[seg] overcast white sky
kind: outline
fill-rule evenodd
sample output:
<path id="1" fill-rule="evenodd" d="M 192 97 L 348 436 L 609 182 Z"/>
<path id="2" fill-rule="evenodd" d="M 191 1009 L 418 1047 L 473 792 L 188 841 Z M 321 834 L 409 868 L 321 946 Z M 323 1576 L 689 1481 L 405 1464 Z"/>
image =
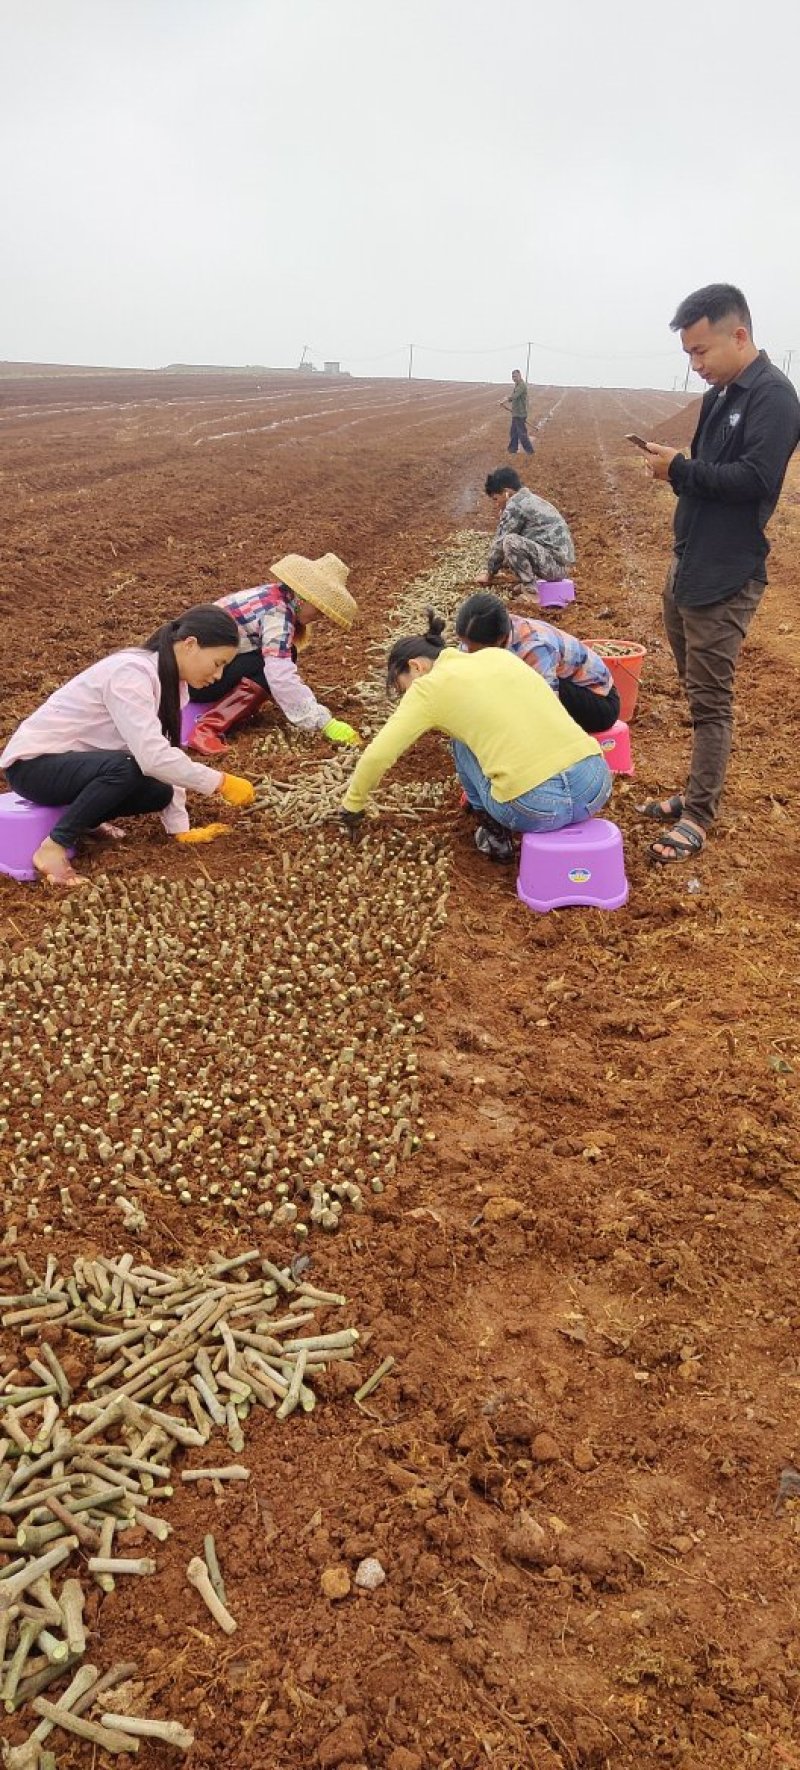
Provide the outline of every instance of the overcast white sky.
<path id="1" fill-rule="evenodd" d="M 559 383 L 671 386 L 684 365 L 668 322 L 680 297 L 710 279 L 738 281 L 751 301 L 757 338 L 779 363 L 790 346 L 800 370 L 797 81 L 800 9 L 788 0 L 698 0 L 687 9 L 631 0 L 21 0 L 0 0 L 2 38 L 0 359 L 155 367 L 169 362 L 297 364 L 303 344 L 361 374 L 403 374 L 411 340 L 419 375 L 505 380 L 532 336 L 531 378 Z"/>

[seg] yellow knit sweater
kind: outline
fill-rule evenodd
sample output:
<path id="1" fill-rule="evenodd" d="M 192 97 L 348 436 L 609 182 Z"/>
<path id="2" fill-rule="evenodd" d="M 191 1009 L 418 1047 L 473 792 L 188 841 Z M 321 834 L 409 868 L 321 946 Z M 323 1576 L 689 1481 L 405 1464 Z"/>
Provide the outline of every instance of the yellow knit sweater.
<path id="1" fill-rule="evenodd" d="M 487 648 L 471 654 L 449 649 L 440 654 L 429 673 L 416 679 L 395 712 L 365 750 L 351 778 L 343 803 L 346 810 L 360 811 L 385 773 L 426 731 L 438 730 L 468 746 L 491 783 L 493 797 L 503 804 L 517 798 L 587 757 L 601 754 L 598 743 L 572 720 L 549 685 L 520 659 L 504 649 Z"/>

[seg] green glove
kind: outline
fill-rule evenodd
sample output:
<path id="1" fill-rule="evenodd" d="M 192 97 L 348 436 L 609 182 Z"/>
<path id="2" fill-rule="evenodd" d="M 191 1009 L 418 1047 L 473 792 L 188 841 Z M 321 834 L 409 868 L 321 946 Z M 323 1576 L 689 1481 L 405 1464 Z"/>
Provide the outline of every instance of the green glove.
<path id="1" fill-rule="evenodd" d="M 358 732 L 346 722 L 334 718 L 330 720 L 322 730 L 324 736 L 332 743 L 349 746 L 359 746 L 362 741 Z"/>

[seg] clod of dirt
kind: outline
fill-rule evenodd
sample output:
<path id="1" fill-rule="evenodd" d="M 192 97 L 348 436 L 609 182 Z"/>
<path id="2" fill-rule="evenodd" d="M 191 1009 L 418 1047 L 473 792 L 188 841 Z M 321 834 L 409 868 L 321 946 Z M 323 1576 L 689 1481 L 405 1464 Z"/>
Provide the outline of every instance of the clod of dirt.
<path id="1" fill-rule="evenodd" d="M 579 1717 L 573 1722 L 575 1744 L 579 1754 L 579 1762 L 583 1770 L 594 1770 L 594 1766 L 599 1770 L 607 1761 L 608 1737 L 601 1724 L 591 1719 Z"/>
<path id="2" fill-rule="evenodd" d="M 366 1746 L 366 1732 L 362 1721 L 356 1716 L 350 1716 L 323 1739 L 318 1750 L 318 1761 L 323 1770 L 336 1770 L 336 1767 L 361 1758 Z"/>
<path id="3" fill-rule="evenodd" d="M 487 1658 L 487 1649 L 483 1642 L 471 1638 L 455 1642 L 452 1644 L 451 1657 L 460 1670 L 468 1674 L 480 1675 L 485 1665 Z"/>
<path id="4" fill-rule="evenodd" d="M 504 1195 L 499 1195 L 488 1200 L 483 1211 L 485 1221 L 492 1223 L 501 1223 L 514 1220 L 520 1216 L 525 1208 L 522 1202 L 512 1197 Z"/>
<path id="5" fill-rule="evenodd" d="M 321 1576 L 320 1583 L 322 1591 L 325 1597 L 332 1601 L 339 1601 L 346 1597 L 351 1589 L 351 1582 L 348 1569 L 342 1565 L 336 1565 L 325 1568 Z"/>
<path id="6" fill-rule="evenodd" d="M 534 1435 L 535 1423 L 530 1410 L 523 1405 L 515 1403 L 510 1403 L 501 1406 L 491 1414 L 491 1423 L 495 1438 L 498 1443 L 529 1443 Z"/>
<path id="7" fill-rule="evenodd" d="M 581 1537 L 566 1532 L 559 1540 L 556 1553 L 558 1562 L 567 1573 L 585 1575 L 592 1584 L 602 1585 L 605 1581 L 619 1576 L 625 1572 L 625 1558 L 599 1538 L 586 1536 Z"/>
<path id="8" fill-rule="evenodd" d="M 597 1468 L 597 1459 L 591 1445 L 587 1440 L 573 1446 L 572 1459 L 575 1469 L 582 1473 L 587 1473 Z"/>
<path id="9" fill-rule="evenodd" d="M 403 1747 L 397 1747 L 390 1753 L 387 1763 L 387 1770 L 422 1770 L 423 1760 L 421 1754 Z"/>
<path id="10" fill-rule="evenodd" d="M 546 1531 L 530 1513 L 520 1512 L 504 1536 L 503 1552 L 508 1559 L 530 1566 L 542 1567 L 550 1564 L 554 1555 L 548 1544 L 548 1537 Z"/>
<path id="11" fill-rule="evenodd" d="M 561 1454 L 559 1446 L 551 1434 L 544 1432 L 538 1432 L 531 1441 L 531 1451 L 534 1458 L 537 1462 L 545 1464 L 560 1461 Z"/>

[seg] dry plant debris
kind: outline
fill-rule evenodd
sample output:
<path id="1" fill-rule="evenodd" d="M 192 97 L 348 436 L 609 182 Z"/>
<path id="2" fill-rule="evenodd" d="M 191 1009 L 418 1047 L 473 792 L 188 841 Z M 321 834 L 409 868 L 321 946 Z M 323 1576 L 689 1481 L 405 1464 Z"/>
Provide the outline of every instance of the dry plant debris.
<path id="1" fill-rule="evenodd" d="M 264 864 L 256 889 L 250 876 L 234 881 L 105 880 L 68 901 L 37 947 L 0 961 L 5 1014 L 0 1050 L 5 1090 L 0 1131 L 9 1179 L 3 1201 L 7 1217 L 74 1223 L 73 1183 L 133 1231 L 146 1229 L 149 1203 L 160 1192 L 234 1216 L 257 1214 L 303 1238 L 314 1227 L 334 1231 L 345 1208 L 361 1209 L 364 1188 L 379 1191 L 424 1135 L 415 1048 L 423 1019 L 415 1000 L 414 973 L 445 917 L 448 888 L 447 856 L 435 843 L 388 831 L 357 852 L 315 837 L 298 856 Z M 318 890 L 335 868 L 336 890 Z"/>

